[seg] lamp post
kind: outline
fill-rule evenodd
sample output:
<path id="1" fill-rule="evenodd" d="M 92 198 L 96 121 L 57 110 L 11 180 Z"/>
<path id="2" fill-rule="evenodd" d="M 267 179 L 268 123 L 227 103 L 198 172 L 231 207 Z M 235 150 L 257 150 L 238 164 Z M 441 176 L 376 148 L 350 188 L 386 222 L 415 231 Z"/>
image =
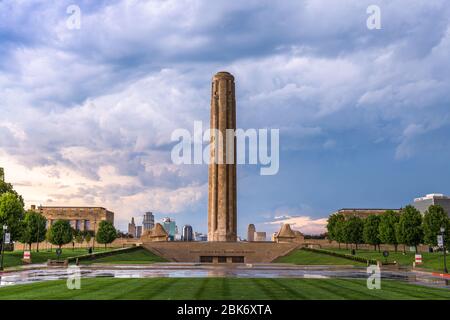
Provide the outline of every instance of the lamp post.
<path id="1" fill-rule="evenodd" d="M 445 227 L 442 226 L 440 229 L 441 234 L 443 243 L 444 259 L 444 272 L 447 273 L 448 273 L 448 271 L 446 261 L 446 254 L 445 237 Z"/>
<path id="2" fill-rule="evenodd" d="M 4 268 L 4 251 L 5 239 L 7 228 L 7 226 L 5 225 L 3 225 L 2 243 L 1 252 L 1 257 L 0 270 L 3 270 Z"/>
<path id="3" fill-rule="evenodd" d="M 94 233 L 92 241 L 92 251 L 94 251 L 95 245 L 96 228 L 96 217 L 94 220 Z"/>

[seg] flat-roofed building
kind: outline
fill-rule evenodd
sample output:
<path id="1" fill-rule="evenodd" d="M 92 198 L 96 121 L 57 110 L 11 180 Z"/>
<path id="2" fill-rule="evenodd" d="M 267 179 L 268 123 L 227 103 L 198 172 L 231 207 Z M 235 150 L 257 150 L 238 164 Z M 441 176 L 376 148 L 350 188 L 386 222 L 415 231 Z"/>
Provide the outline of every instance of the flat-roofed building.
<path id="1" fill-rule="evenodd" d="M 31 206 L 31 209 L 40 212 L 47 220 L 47 227 L 50 227 L 54 221 L 61 220 L 68 220 L 73 228 L 77 230 L 84 231 L 88 230 L 96 232 L 101 221 L 108 221 L 114 224 L 114 212 L 108 210 L 102 207 L 91 207 L 51 206 L 39 206 L 36 210 L 36 206 Z"/>
<path id="2" fill-rule="evenodd" d="M 365 218 L 369 216 L 370 215 L 380 215 L 387 211 L 387 210 L 391 210 L 395 212 L 400 213 L 402 209 L 392 209 L 372 208 L 344 208 L 332 213 L 335 214 L 341 214 L 347 217 L 354 216 L 360 217 L 361 218 Z"/>
<path id="3" fill-rule="evenodd" d="M 443 194 L 427 194 L 427 195 L 423 197 L 415 198 L 412 204 L 413 206 L 423 214 L 425 213 L 429 206 L 434 205 L 440 205 L 450 217 L 450 197 L 446 196 Z"/>

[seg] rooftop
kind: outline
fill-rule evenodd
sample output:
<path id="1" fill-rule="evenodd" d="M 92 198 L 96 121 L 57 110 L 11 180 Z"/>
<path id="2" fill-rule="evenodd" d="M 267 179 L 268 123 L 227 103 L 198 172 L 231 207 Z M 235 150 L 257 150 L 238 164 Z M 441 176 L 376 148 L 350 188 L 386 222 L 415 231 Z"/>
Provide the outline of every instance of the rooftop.
<path id="1" fill-rule="evenodd" d="M 450 197 L 443 195 L 445 194 L 437 193 L 433 193 L 431 194 L 427 194 L 427 195 L 423 197 L 415 198 L 414 201 L 415 202 L 426 200 L 437 199 L 450 199 Z"/>

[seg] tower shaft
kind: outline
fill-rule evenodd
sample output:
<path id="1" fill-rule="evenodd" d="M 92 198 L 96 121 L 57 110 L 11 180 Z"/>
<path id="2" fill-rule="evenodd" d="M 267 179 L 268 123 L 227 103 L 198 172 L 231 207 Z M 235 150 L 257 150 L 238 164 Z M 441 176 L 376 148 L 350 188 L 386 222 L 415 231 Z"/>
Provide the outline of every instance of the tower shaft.
<path id="1" fill-rule="evenodd" d="M 236 106 L 234 77 L 229 72 L 219 72 L 213 78 L 212 84 L 210 125 L 211 133 L 209 175 L 209 193 L 208 216 L 208 241 L 237 241 L 237 217 L 236 194 L 237 190 L 236 183 L 236 140 L 235 136 L 236 124 Z"/>

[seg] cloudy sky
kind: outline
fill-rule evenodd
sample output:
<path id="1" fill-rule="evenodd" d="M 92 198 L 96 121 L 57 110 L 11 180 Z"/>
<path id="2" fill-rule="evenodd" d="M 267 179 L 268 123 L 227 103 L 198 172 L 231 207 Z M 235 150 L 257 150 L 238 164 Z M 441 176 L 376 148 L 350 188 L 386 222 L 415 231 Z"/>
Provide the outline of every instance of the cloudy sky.
<path id="1" fill-rule="evenodd" d="M 258 230 L 275 231 L 283 220 L 293 224 L 295 228 L 307 233 L 322 232 L 328 213 L 343 207 L 402 207 L 415 197 L 434 192 L 450 194 L 450 5 L 447 0 L 420 1 L 416 0 L 305 0 L 191 1 L 177 0 L 128 1 L 0 1 L 0 166 L 5 168 L 7 178 L 25 198 L 27 205 L 100 205 L 115 211 L 116 227 L 125 230 L 127 221 L 133 216 L 140 222 L 144 211 L 152 210 L 158 219 L 168 216 L 175 218 L 179 225 L 191 223 L 196 231 L 206 232 L 207 202 L 207 165 L 174 165 L 170 159 L 172 131 L 178 128 L 193 130 L 193 122 L 198 119 L 208 125 L 211 76 L 217 71 L 227 70 L 235 74 L 238 100 L 237 118 L 239 128 L 280 128 L 280 170 L 276 176 L 259 176 L 259 166 L 241 165 L 238 169 L 238 233 L 244 237 L 247 223 L 255 223 Z M 367 6 L 377 4 L 381 10 L 381 30 L 367 29 Z M 77 5 L 81 10 L 80 29 L 69 28 L 71 16 L 70 5 Z"/>

